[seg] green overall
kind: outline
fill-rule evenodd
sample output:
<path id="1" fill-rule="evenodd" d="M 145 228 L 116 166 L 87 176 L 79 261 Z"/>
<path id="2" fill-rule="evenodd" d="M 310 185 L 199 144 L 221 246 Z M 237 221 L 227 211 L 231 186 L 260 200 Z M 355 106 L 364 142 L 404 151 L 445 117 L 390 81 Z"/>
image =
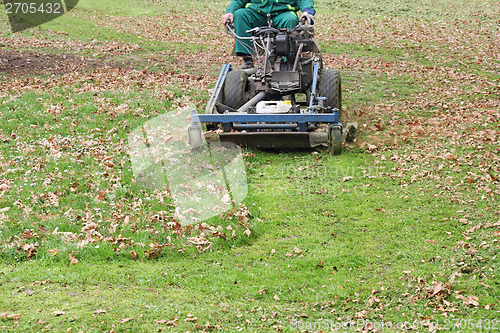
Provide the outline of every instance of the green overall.
<path id="1" fill-rule="evenodd" d="M 270 13 L 273 27 L 279 29 L 283 28 L 290 29 L 294 27 L 298 24 L 297 10 L 303 10 L 308 8 L 314 10 L 314 0 L 232 0 L 231 4 L 226 8 L 226 13 L 232 13 L 234 22 L 235 32 L 238 36 L 245 37 L 252 35 L 245 32 L 255 27 L 267 26 L 267 14 Z M 250 40 L 241 40 L 236 41 L 235 50 L 237 55 L 249 55 L 253 47 Z M 242 44 L 246 45 L 246 49 Z"/>

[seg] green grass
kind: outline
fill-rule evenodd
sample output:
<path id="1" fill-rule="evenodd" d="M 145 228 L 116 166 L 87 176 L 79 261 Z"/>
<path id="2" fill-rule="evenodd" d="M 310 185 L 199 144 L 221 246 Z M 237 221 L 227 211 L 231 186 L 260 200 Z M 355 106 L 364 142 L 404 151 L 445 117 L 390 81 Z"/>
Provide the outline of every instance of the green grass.
<path id="1" fill-rule="evenodd" d="M 178 236 L 167 223 L 174 221 L 174 205 L 166 189 L 147 191 L 135 183 L 126 149 L 128 135 L 148 120 L 187 104 L 203 110 L 221 63 L 230 61 L 231 43 L 217 20 L 227 4 L 223 1 L 174 2 L 170 1 L 86 1 L 72 12 L 39 28 L 10 35 L 7 23 L 1 25 L 0 42 L 8 51 L 49 54 L 72 54 L 97 63 L 73 73 L 0 75 L 0 280 L 0 332 L 51 331 L 119 332 L 186 331 L 299 332 L 295 319 L 317 331 L 321 319 L 340 324 L 358 320 L 402 322 L 433 320 L 448 328 L 451 320 L 497 320 L 500 295 L 498 225 L 499 172 L 498 165 L 498 63 L 495 59 L 496 3 L 451 1 L 418 2 L 318 1 L 317 35 L 324 52 L 326 66 L 342 70 L 343 102 L 350 121 L 357 121 L 361 127 L 355 143 L 346 145 L 341 156 L 329 156 L 326 151 L 276 151 L 244 150 L 250 195 L 244 201 L 252 215 L 242 223 L 233 215 L 216 216 L 205 222 L 225 233 L 227 239 L 214 237 L 211 249 L 200 252 L 186 240 L 201 231 L 187 229 Z M 93 220 L 103 238 L 86 243 L 82 226 Z M 484 327 L 454 329 L 464 332 L 486 331 Z M 79 261 L 70 265 L 71 256 Z"/>

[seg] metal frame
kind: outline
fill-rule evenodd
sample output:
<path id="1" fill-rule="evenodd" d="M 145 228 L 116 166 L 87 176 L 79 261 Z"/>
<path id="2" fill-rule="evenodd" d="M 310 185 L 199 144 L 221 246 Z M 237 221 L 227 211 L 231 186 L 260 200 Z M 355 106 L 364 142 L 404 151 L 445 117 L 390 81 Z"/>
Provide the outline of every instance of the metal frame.
<path id="1" fill-rule="evenodd" d="M 309 110 L 310 108 L 311 112 L 314 112 L 314 108 L 315 104 L 314 103 L 317 97 L 316 96 L 316 91 L 319 73 L 319 63 L 317 63 L 314 65 L 313 72 L 313 77 L 311 90 L 310 99 Z"/>
<path id="2" fill-rule="evenodd" d="M 192 116 L 192 123 L 213 123 L 232 124 L 232 127 L 238 130 L 274 129 L 281 130 L 294 130 L 300 132 L 307 132 L 309 123 L 326 123 L 341 126 L 338 120 L 338 109 L 333 109 L 331 113 L 319 113 L 315 110 L 316 102 L 320 101 L 322 97 L 316 95 L 316 89 L 318 80 L 320 63 L 316 63 L 313 70 L 313 79 L 309 106 L 307 112 L 297 113 L 275 114 L 259 114 L 243 112 L 226 112 L 222 114 L 217 113 L 215 108 L 218 103 L 218 99 L 223 87 L 226 76 L 232 69 L 231 64 L 224 64 L 206 109 L 205 114 L 198 114 L 193 111 Z"/>
<path id="3" fill-rule="evenodd" d="M 271 123 L 290 122 L 305 123 L 311 122 L 316 123 L 338 123 L 338 110 L 334 109 L 331 113 L 303 113 L 271 114 L 257 114 L 239 113 L 233 112 L 221 114 L 200 114 L 192 113 L 192 122 L 199 122 L 203 123 L 208 122 L 229 123 L 233 122 L 252 123 L 258 123 L 260 122 Z"/>
<path id="4" fill-rule="evenodd" d="M 217 102 L 224 85 L 225 80 L 228 73 L 233 70 L 231 64 L 227 63 L 225 64 L 224 64 L 222 68 L 215 86 L 213 91 L 206 108 L 205 112 L 206 114 L 210 114 L 214 113 Z"/>
<path id="5" fill-rule="evenodd" d="M 307 132 L 309 123 L 328 123 L 342 127 L 338 121 L 338 109 L 334 109 L 331 113 L 308 113 L 268 114 L 254 114 L 230 112 L 222 114 L 200 114 L 192 113 L 192 123 L 212 123 L 233 124 L 232 127 L 238 130 L 257 129 L 281 129 L 296 130 L 299 132 Z"/>

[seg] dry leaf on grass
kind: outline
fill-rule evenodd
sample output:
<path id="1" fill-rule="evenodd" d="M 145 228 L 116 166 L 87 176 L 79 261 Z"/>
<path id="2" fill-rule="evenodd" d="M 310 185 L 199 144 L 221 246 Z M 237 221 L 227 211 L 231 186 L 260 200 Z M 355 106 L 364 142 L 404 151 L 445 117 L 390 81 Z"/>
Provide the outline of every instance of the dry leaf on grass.
<path id="1" fill-rule="evenodd" d="M 195 237 L 191 237 L 187 238 L 188 242 L 195 245 L 206 245 L 210 244 L 210 241 L 202 237 L 197 236 Z"/>
<path id="2" fill-rule="evenodd" d="M 78 259 L 72 255 L 77 253 L 73 252 L 72 253 L 68 253 L 69 262 L 68 265 L 74 265 L 78 263 Z"/>
<path id="3" fill-rule="evenodd" d="M 456 298 L 462 300 L 464 305 L 477 306 L 479 306 L 478 300 L 479 298 L 475 296 L 471 295 L 464 297 L 463 295 L 459 294 L 460 295 L 456 295 Z"/>
<path id="4" fill-rule="evenodd" d="M 192 322 L 197 321 L 197 319 L 193 314 L 189 313 L 187 314 L 187 318 L 184 319 L 185 322 L 189 322 L 187 321 Z"/>
<path id="5" fill-rule="evenodd" d="M 20 319 L 21 315 L 22 314 L 9 314 L 11 315 L 7 315 L 7 319 L 10 319 L 15 321 Z"/>
<path id="6" fill-rule="evenodd" d="M 27 257 L 30 258 L 36 255 L 37 253 L 38 242 L 37 242 L 33 244 L 24 244 L 20 247 L 26 252 Z"/>
<path id="7" fill-rule="evenodd" d="M 171 319 L 173 320 L 154 320 L 155 323 L 160 324 L 165 324 L 171 326 L 177 326 L 178 324 L 177 322 L 178 318 L 179 317 L 175 316 Z"/>
<path id="8" fill-rule="evenodd" d="M 134 320 L 134 318 L 122 318 L 124 319 L 120 319 L 120 323 L 125 323 L 129 321 Z"/>
<path id="9" fill-rule="evenodd" d="M 47 250 L 47 252 L 54 256 L 56 256 L 62 251 L 57 249 L 58 248 L 55 248 Z"/>
<path id="10" fill-rule="evenodd" d="M 1 313 L 0 314 L 0 319 L 7 320 L 5 319 L 10 319 L 15 321 L 20 319 L 21 315 L 22 314 L 9 314 L 7 313 L 9 312 L 5 311 Z"/>
<path id="11" fill-rule="evenodd" d="M 442 158 L 448 160 L 455 160 L 457 159 L 457 155 L 449 153 L 447 153 L 443 155 Z"/>
<path id="12" fill-rule="evenodd" d="M 130 251 L 131 256 L 131 260 L 135 260 L 133 261 L 137 260 L 138 254 L 134 251 Z"/>

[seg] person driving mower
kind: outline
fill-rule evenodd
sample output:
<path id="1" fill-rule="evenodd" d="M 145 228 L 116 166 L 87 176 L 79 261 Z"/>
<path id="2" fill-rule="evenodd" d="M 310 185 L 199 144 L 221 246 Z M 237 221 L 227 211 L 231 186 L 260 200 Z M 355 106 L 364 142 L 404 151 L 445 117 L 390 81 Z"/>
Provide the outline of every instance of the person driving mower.
<path id="1" fill-rule="evenodd" d="M 232 0 L 230 4 L 226 9 L 226 13 L 222 17 L 222 24 L 234 23 L 234 29 L 237 36 L 244 37 L 248 37 L 252 35 L 247 31 L 255 27 L 264 26 L 268 24 L 268 20 L 271 20 L 273 27 L 279 29 L 292 29 L 299 23 L 298 10 L 303 11 L 299 19 L 307 24 L 312 25 L 315 13 L 314 6 L 314 0 Z M 254 68 L 252 53 L 252 42 L 248 39 L 238 39 L 235 43 L 235 49 L 236 55 L 242 57 L 244 65 L 243 64 L 242 69 Z"/>

